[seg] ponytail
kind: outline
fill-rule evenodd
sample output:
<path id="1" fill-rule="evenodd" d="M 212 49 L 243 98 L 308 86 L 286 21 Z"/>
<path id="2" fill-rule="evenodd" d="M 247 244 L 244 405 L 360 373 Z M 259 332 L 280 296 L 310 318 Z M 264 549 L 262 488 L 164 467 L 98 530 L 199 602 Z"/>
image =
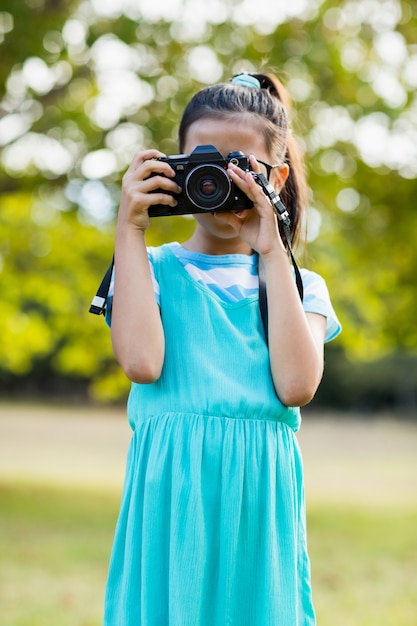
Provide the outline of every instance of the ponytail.
<path id="1" fill-rule="evenodd" d="M 306 209 L 308 201 L 308 190 L 303 159 L 300 147 L 289 126 L 286 141 L 285 161 L 289 167 L 289 174 L 285 184 L 280 193 L 280 196 L 290 215 L 292 227 L 291 232 L 293 242 L 295 243 L 299 240 L 303 214 Z M 266 74 L 253 74 L 259 81 L 262 89 L 266 89 L 273 97 L 278 99 L 284 108 L 289 120 L 291 115 L 291 101 L 288 93 L 281 81 L 275 75 Z"/>

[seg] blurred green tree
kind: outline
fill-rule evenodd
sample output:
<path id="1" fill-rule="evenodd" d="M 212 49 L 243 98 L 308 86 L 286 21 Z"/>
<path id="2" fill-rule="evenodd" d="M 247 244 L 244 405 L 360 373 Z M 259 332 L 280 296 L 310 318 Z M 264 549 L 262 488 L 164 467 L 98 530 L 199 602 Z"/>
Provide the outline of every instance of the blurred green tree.
<path id="1" fill-rule="evenodd" d="M 21 0 L 3 0 L 0 13 L 0 268 L 2 338 L 0 380 L 62 376 L 90 381 L 93 394 L 109 400 L 128 388 L 112 357 L 107 330 L 86 312 L 97 283 L 111 257 L 113 228 L 121 177 L 136 150 L 154 146 L 171 155 L 177 151 L 176 136 L 179 117 L 191 94 L 201 86 L 227 78 L 239 71 L 275 68 L 294 100 L 294 129 L 305 152 L 311 194 L 307 231 L 309 255 L 304 261 L 325 276 L 345 330 L 339 341 L 351 359 L 375 359 L 396 351 L 417 353 L 417 331 L 415 327 L 417 252 L 413 239 L 417 224 L 414 202 L 417 191 L 417 87 L 416 6 L 412 0 L 309 0 L 286 5 L 270 0 L 162 0 L 153 4 L 143 0 Z M 155 221 L 149 233 L 149 243 L 185 238 L 192 227 L 189 219 L 179 218 Z"/>

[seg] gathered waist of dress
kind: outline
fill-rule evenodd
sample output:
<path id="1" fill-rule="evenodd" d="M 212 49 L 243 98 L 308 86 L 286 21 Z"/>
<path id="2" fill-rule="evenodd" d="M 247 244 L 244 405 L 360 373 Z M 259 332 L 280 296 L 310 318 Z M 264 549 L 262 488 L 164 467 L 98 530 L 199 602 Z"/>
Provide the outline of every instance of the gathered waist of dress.
<path id="1" fill-rule="evenodd" d="M 226 422 L 256 422 L 260 423 L 264 422 L 282 424 L 286 425 L 295 432 L 299 430 L 301 420 L 300 413 L 298 408 L 290 408 L 280 414 L 273 414 L 269 412 L 251 412 L 251 414 L 239 414 L 231 415 L 219 412 L 215 413 L 211 412 L 175 411 L 162 411 L 152 414 L 142 414 L 134 410 L 132 406 L 129 406 L 128 415 L 130 425 L 133 429 L 138 425 L 155 420 L 160 420 L 165 418 L 171 420 L 183 420 L 190 423 L 196 420 L 201 421 L 214 419 Z"/>

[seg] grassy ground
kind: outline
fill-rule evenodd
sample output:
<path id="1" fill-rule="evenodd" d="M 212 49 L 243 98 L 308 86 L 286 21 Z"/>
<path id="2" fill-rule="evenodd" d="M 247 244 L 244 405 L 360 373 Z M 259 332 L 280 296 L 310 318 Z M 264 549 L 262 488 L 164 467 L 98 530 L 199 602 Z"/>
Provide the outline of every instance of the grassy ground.
<path id="1" fill-rule="evenodd" d="M 0 407 L 0 626 L 99 626 L 101 622 L 104 586 L 120 495 L 120 483 L 129 433 L 120 417 L 90 415 L 70 410 L 57 412 L 51 409 L 28 412 Z M 307 419 L 301 443 L 305 453 L 307 476 L 309 547 L 312 563 L 314 596 L 319 626 L 417 626 L 417 504 L 416 457 L 417 428 L 412 425 L 382 421 L 369 424 Z"/>
<path id="2" fill-rule="evenodd" d="M 116 496 L 48 487 L 3 484 L 0 489 L 1 512 L 0 525 L 0 626 L 98 626 L 101 622 L 104 586 L 118 503 Z"/>
<path id="3" fill-rule="evenodd" d="M 99 626 L 101 622 L 103 593 L 114 525 L 117 513 L 118 499 L 115 495 L 36 486 L 3 484 L 0 489 L 1 508 L 0 535 L 1 568 L 0 573 L 0 625 L 5 626 Z M 416 626 L 417 620 L 417 509 L 394 511 L 378 509 L 369 510 L 316 505 L 311 507 L 308 518 L 310 555 L 312 559 L 315 604 L 319 626 Z"/>
<path id="4" fill-rule="evenodd" d="M 312 563 L 314 597 L 319 626 L 417 626 L 417 508 L 406 510 L 361 509 L 326 507 L 317 508 L 312 506 L 309 515 L 309 546 Z"/>

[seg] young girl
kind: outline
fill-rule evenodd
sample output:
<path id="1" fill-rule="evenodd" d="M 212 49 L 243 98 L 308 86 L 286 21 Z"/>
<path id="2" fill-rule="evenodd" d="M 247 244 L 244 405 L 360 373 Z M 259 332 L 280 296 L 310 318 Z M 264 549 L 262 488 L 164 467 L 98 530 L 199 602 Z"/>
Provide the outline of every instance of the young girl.
<path id="1" fill-rule="evenodd" d="M 196 227 L 190 240 L 147 249 L 144 232 L 151 226 L 147 208 L 160 203 L 174 208 L 179 190 L 171 165 L 154 149 L 137 153 L 124 177 L 116 234 L 114 294 L 111 311 L 111 336 L 116 357 L 132 384 L 127 411 L 133 435 L 128 457 L 126 478 L 111 560 L 105 603 L 104 626 L 309 626 L 315 623 L 307 552 L 301 459 L 295 434 L 300 425 L 299 407 L 312 400 L 323 374 L 323 344 L 341 330 L 322 277 L 303 269 L 304 298 L 301 302 L 272 205 L 252 174 L 230 163 L 227 172 L 232 182 L 252 201 L 252 209 L 195 215 Z M 185 110 L 179 131 L 180 151 L 189 155 L 199 145 L 213 144 L 224 157 L 234 150 L 248 155 L 253 173 L 263 172 L 284 201 L 291 218 L 293 238 L 297 235 L 302 215 L 305 183 L 295 141 L 288 128 L 287 99 L 281 83 L 271 75 L 239 75 L 230 82 L 198 91 Z M 258 304 L 258 262 L 263 262 L 268 300 L 269 326 L 265 335 Z"/>

